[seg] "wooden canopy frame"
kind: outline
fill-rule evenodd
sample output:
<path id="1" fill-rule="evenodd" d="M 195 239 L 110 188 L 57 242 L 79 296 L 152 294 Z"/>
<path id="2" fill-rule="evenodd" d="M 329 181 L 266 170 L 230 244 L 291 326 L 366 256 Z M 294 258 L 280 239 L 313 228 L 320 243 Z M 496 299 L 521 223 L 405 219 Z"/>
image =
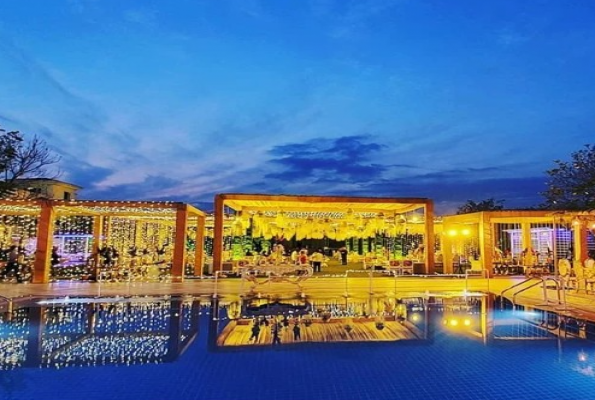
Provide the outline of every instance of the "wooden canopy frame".
<path id="1" fill-rule="evenodd" d="M 214 201 L 214 209 L 215 217 L 213 251 L 213 271 L 222 271 L 223 233 L 223 225 L 225 214 L 225 206 L 238 212 L 281 211 L 292 212 L 346 212 L 350 210 L 361 213 L 365 212 L 380 213 L 404 213 L 423 208 L 425 216 L 424 229 L 426 249 L 424 253 L 426 274 L 434 274 L 434 244 L 433 221 L 433 201 L 426 198 L 390 198 L 323 196 L 289 195 L 243 194 L 229 194 L 216 194 Z"/>
<path id="2" fill-rule="evenodd" d="M 488 211 L 446 216 L 443 217 L 441 248 L 444 260 L 445 271 L 452 265 L 453 259 L 452 249 L 453 239 L 448 235 L 449 231 L 468 225 L 476 224 L 478 228 L 479 249 L 481 256 L 482 269 L 488 274 L 492 274 L 494 239 L 494 225 L 501 223 L 513 223 L 520 224 L 522 233 L 522 248 L 531 247 L 531 223 L 552 223 L 553 225 L 572 222 L 585 213 L 567 211 L 553 212 L 549 210 L 503 210 L 501 211 Z M 574 259 L 582 262 L 587 256 L 587 230 L 580 224 L 572 223 L 575 246 Z"/>
<path id="3" fill-rule="evenodd" d="M 37 238 L 37 244 L 34 264 L 33 283 L 48 283 L 50 268 L 49 263 L 53 241 L 53 233 L 56 217 L 63 215 L 90 216 L 94 217 L 94 253 L 96 253 L 101 243 L 103 219 L 113 217 L 126 217 L 139 220 L 171 220 L 175 225 L 174 247 L 172 265 L 172 280 L 177 281 L 183 280 L 186 255 L 186 231 L 189 225 L 189 219 L 196 218 L 196 229 L 195 272 L 202 273 L 204 239 L 205 213 L 189 204 L 179 202 L 125 201 L 99 201 L 77 200 L 73 201 L 59 200 L 0 200 L 0 213 L 4 215 L 38 215 Z"/>

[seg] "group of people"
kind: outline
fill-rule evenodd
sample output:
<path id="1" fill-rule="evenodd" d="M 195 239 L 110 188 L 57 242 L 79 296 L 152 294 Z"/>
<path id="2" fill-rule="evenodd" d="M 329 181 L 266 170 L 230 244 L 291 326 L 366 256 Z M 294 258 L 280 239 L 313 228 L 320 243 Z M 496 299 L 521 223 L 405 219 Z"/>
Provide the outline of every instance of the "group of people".
<path id="1" fill-rule="evenodd" d="M 302 267 L 312 267 L 314 272 L 321 272 L 325 259 L 323 250 L 319 248 L 311 253 L 305 248 L 295 249 L 288 255 L 286 254 L 284 246 L 281 244 L 275 244 L 269 254 L 265 249 L 258 255 L 254 256 L 250 250 L 246 250 L 245 257 L 248 258 L 253 257 L 252 261 L 255 265 L 264 262 L 274 264 L 290 263 Z"/>
<path id="2" fill-rule="evenodd" d="M 250 342 L 258 342 L 261 331 L 261 327 L 270 327 L 271 330 L 272 344 L 281 344 L 281 336 L 283 330 L 289 329 L 291 322 L 287 316 L 284 316 L 280 322 L 275 316 L 268 318 L 263 316 L 259 318 L 254 318 L 251 330 L 251 335 L 249 339 Z M 294 317 L 292 330 L 294 342 L 301 340 L 301 327 L 298 319 Z"/>
<path id="3" fill-rule="evenodd" d="M 0 258 L 3 262 L 4 266 L 0 269 L 0 280 L 6 281 L 4 280 L 14 279 L 19 283 L 27 281 L 31 276 L 32 271 L 30 266 L 26 259 L 26 254 L 24 246 L 13 244 L 7 248 L 0 250 Z"/>

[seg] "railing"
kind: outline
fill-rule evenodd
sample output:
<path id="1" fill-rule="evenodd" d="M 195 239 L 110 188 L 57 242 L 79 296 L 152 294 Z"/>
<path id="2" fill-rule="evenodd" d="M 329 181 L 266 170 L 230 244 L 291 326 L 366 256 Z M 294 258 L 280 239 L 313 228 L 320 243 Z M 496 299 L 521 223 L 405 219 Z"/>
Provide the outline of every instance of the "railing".
<path id="1" fill-rule="evenodd" d="M 517 288 L 519 289 L 512 294 L 512 303 L 515 304 L 517 296 L 522 293 L 537 286 L 541 285 L 542 287 L 543 300 L 547 306 L 551 302 L 566 307 L 566 299 L 565 292 L 563 289 L 563 285 L 558 278 L 549 276 L 551 277 L 539 277 L 529 278 L 522 281 L 501 292 L 501 303 L 505 297 L 505 293 Z M 552 302 L 548 297 L 548 287 L 547 285 L 550 281 L 555 283 L 555 287 L 557 300 Z M 529 285 L 521 288 L 520 287 L 528 283 L 532 283 Z"/>
<path id="2" fill-rule="evenodd" d="M 478 275 L 482 278 L 486 278 L 488 281 L 488 292 L 489 290 L 489 280 L 490 278 L 489 271 L 483 269 L 479 270 L 470 269 L 466 269 L 464 274 L 465 278 L 465 292 L 469 291 L 468 290 L 468 281 L 470 276 L 478 276 Z"/>

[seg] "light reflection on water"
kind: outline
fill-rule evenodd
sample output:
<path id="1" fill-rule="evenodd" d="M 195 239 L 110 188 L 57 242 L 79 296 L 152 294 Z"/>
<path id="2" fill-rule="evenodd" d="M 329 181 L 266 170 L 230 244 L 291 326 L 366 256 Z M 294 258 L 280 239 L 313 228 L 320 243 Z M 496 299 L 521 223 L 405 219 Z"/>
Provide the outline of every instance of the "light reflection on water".
<path id="1" fill-rule="evenodd" d="M 312 370 L 330 376 L 344 367 L 335 363 L 338 359 L 358 357 L 357 363 L 351 363 L 349 370 L 355 377 L 367 374 L 379 366 L 378 377 L 386 374 L 391 390 L 402 390 L 429 373 L 437 379 L 472 379 L 466 383 L 482 390 L 483 398 L 497 398 L 488 381 L 482 380 L 494 370 L 518 391 L 522 387 L 524 370 L 531 371 L 533 379 L 542 380 L 547 388 L 563 373 L 592 381 L 595 376 L 595 349 L 591 341 L 594 335 L 592 325 L 538 310 L 499 309 L 491 296 L 435 296 L 396 297 L 386 296 L 324 298 L 258 297 L 251 298 L 137 297 L 130 299 L 56 299 L 52 301 L 15 304 L 13 311 L 2 313 L 0 325 L 0 392 L 15 398 L 35 398 L 32 385 L 19 389 L 17 376 L 45 376 L 56 370 L 65 371 L 62 379 L 73 379 L 68 375 L 100 376 L 110 370 L 110 380 L 138 373 L 136 368 L 141 368 L 148 385 L 183 374 L 209 375 L 206 371 L 232 369 L 235 380 L 221 382 L 216 374 L 205 381 L 189 379 L 203 397 L 191 398 L 253 398 L 225 384 L 235 382 L 250 386 L 248 371 L 256 372 L 249 364 L 257 359 L 257 368 L 275 375 L 279 352 L 297 365 L 305 361 L 310 371 L 293 370 L 287 365 L 283 366 L 295 377 L 300 374 L 311 377 Z M 371 393 L 380 387 L 376 380 L 347 379 L 343 376 L 340 390 L 335 390 L 336 399 L 354 392 L 340 392 L 354 385 Z M 437 385 L 433 389 L 427 387 L 404 398 L 428 398 L 455 393 L 462 399 L 459 387 Z M 48 385 L 45 398 L 77 398 L 65 385 Z M 266 394 L 281 393 L 281 398 L 293 398 L 294 393 L 283 395 L 286 383 L 274 382 L 266 389 L 260 389 L 256 378 L 253 389 Z M 133 384 L 132 389 L 118 390 L 111 398 L 137 398 L 141 389 Z M 186 398 L 175 384 L 164 397 L 150 397 L 158 392 L 149 391 L 146 398 L 174 398 Z M 300 385 L 295 392 L 312 397 L 311 388 Z M 531 391 L 542 400 L 554 392 Z M 128 366 L 130 370 L 118 368 L 116 377 L 109 366 Z M 586 382 L 574 382 L 576 391 Z M 166 369 L 155 374 L 158 365 Z"/>

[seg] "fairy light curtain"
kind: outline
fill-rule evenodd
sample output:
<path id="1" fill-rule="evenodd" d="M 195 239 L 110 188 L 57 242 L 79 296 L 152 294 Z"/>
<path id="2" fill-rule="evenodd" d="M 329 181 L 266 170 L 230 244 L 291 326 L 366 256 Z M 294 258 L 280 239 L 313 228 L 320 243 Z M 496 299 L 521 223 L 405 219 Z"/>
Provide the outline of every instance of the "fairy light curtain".
<path id="1" fill-rule="evenodd" d="M 56 218 L 53 235 L 54 239 L 53 245 L 58 247 L 58 252 L 62 257 L 66 258 L 70 261 L 75 261 L 84 262 L 92 254 L 93 240 L 93 218 L 88 216 L 62 215 Z"/>
<path id="2" fill-rule="evenodd" d="M 291 212 L 287 211 L 239 212 L 227 217 L 228 221 L 224 227 L 223 251 L 230 251 L 234 254 L 256 247 L 263 248 L 253 243 L 253 239 L 261 238 L 270 242 L 281 239 L 299 242 L 305 240 L 319 240 L 326 239 L 338 242 L 345 241 L 350 250 L 360 254 L 386 252 L 398 258 L 406 255 L 424 243 L 424 215 L 417 213 L 372 213 L 356 212 L 349 209 L 345 212 Z"/>
<path id="3" fill-rule="evenodd" d="M 38 217 L 35 215 L 4 215 L 0 214 L 0 248 L 6 252 L 11 245 L 16 245 L 24 248 L 27 256 L 33 255 L 36 249 L 36 238 L 38 221 Z"/>
<path id="4" fill-rule="evenodd" d="M 496 261 L 504 261 L 511 262 L 519 259 L 523 250 L 522 245 L 522 232 L 520 223 L 496 223 L 494 227 L 495 253 L 494 257 Z"/>
<path id="5" fill-rule="evenodd" d="M 531 248 L 536 258 L 538 264 L 549 264 L 553 263 L 553 253 L 556 239 L 554 227 L 553 223 L 540 223 L 530 223 L 531 235 Z"/>

